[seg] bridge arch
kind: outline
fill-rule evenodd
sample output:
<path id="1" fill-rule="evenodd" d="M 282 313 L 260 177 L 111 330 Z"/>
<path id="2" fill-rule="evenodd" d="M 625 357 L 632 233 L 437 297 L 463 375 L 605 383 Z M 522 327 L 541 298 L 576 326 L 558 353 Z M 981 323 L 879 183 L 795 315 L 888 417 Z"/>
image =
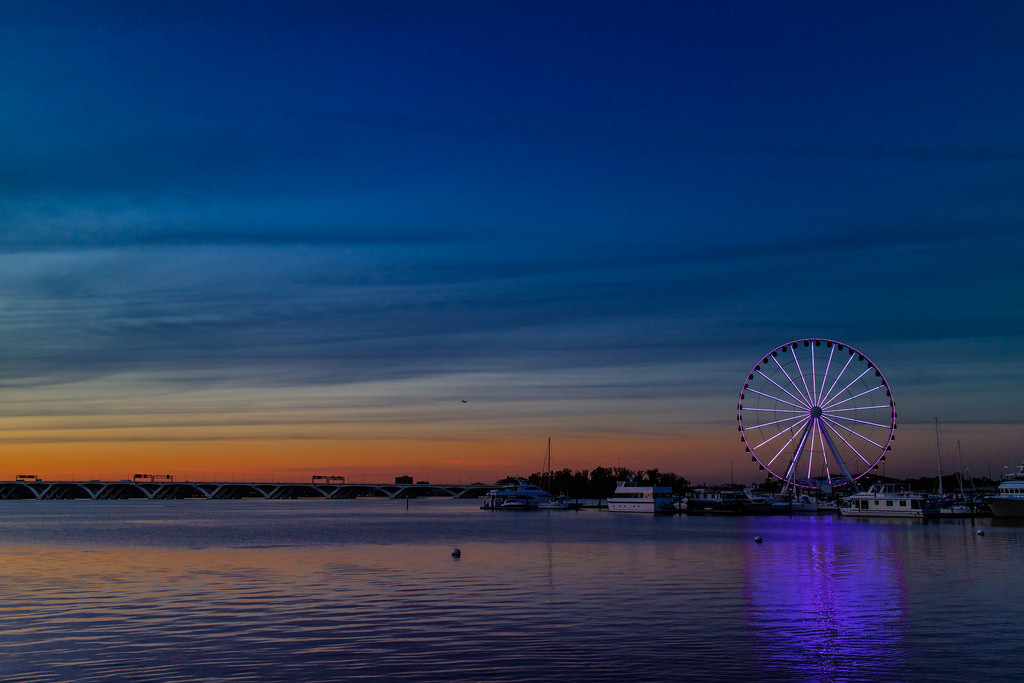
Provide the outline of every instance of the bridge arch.
<path id="1" fill-rule="evenodd" d="M 71 482 L 59 482 L 47 486 L 40 494 L 40 499 L 51 500 L 93 499 L 97 496 L 82 484 Z"/>
<path id="2" fill-rule="evenodd" d="M 208 497 L 214 499 L 231 499 L 254 498 L 268 498 L 267 494 L 255 485 L 244 483 L 222 483 L 224 484 L 213 485 L 211 489 L 208 493 Z"/>
<path id="3" fill-rule="evenodd" d="M 39 498 L 39 486 L 34 487 L 24 483 L 18 482 L 4 482 L 0 487 L 0 499 L 6 500 L 23 499 L 35 499 Z"/>

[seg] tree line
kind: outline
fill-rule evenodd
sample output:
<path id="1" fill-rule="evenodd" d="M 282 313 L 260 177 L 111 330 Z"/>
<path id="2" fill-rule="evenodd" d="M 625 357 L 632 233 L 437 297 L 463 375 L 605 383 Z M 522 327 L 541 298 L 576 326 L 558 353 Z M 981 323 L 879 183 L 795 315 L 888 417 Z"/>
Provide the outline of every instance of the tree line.
<path id="1" fill-rule="evenodd" d="M 638 485 L 671 487 L 673 493 L 683 495 L 690 489 L 690 481 L 676 474 L 667 472 L 660 472 L 657 468 L 644 470 L 634 470 L 623 467 L 599 467 L 589 470 L 573 470 L 568 468 L 548 473 L 534 473 L 525 478 L 528 483 L 538 486 L 554 495 L 563 495 L 573 498 L 605 499 L 612 495 L 619 481 L 635 481 Z M 502 484 L 514 482 L 517 477 L 509 476 L 498 483 Z"/>

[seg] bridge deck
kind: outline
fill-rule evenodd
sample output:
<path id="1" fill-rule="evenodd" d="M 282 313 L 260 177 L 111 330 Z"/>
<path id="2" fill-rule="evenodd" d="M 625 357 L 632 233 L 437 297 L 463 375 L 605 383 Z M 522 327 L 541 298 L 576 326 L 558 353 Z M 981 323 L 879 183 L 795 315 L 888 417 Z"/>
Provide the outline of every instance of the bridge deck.
<path id="1" fill-rule="evenodd" d="M 396 499 L 430 496 L 461 498 L 478 498 L 496 486 L 492 484 L 399 484 L 345 483 L 245 482 L 137 481 L 128 480 L 110 481 L 68 481 L 19 480 L 15 481 L 0 481 L 0 500 L 25 499 L 54 500 L 89 499 L 146 499 L 161 500 L 184 499 L 234 499 L 251 498 L 274 499 L 351 499 L 359 497 L 384 497 Z"/>

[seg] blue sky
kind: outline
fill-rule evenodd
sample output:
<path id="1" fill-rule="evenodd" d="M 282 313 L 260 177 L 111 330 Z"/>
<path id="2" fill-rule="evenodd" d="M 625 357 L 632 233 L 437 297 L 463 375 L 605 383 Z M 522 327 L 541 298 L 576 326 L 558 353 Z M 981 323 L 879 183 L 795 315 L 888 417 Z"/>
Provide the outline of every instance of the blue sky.
<path id="1" fill-rule="evenodd" d="M 1011 3 L 512 3 L 378 2 L 3 3 L 0 15 L 0 323 L 3 430 L 15 464 L 74 474 L 146 465 L 203 474 L 193 454 L 204 451 L 211 474 L 240 468 L 223 444 L 291 444 L 281 474 L 326 466 L 385 477 L 395 469 L 475 478 L 539 470 L 547 435 L 560 445 L 566 466 L 655 465 L 699 480 L 748 464 L 735 433 L 735 403 L 746 371 L 771 348 L 800 337 L 836 338 L 870 355 L 894 389 L 902 430 L 887 467 L 910 475 L 932 465 L 936 416 L 946 441 L 998 469 L 1024 456 L 1018 389 L 1024 376 L 1021 255 L 1024 238 L 1024 7 Z M 120 460 L 92 460 L 101 447 L 125 444 Z"/>

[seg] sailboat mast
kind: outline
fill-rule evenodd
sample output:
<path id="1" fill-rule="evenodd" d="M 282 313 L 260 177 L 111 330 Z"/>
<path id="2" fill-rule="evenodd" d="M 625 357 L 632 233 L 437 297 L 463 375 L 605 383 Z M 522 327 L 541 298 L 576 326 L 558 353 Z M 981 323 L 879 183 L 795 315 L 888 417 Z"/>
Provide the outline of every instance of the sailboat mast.
<path id="1" fill-rule="evenodd" d="M 935 421 L 936 447 L 937 456 L 938 478 L 938 495 L 943 496 L 942 470 L 941 469 L 941 458 L 939 444 L 939 440 L 938 421 L 936 416 Z"/>
<path id="2" fill-rule="evenodd" d="M 547 449 L 546 454 L 544 468 L 544 490 L 550 490 L 551 480 L 552 480 L 551 465 L 551 438 L 548 437 Z"/>
<path id="3" fill-rule="evenodd" d="M 958 468 L 958 474 L 960 485 L 961 497 L 966 499 L 964 484 L 964 477 L 962 455 L 960 449 L 960 442 L 961 441 L 957 440 Z"/>

